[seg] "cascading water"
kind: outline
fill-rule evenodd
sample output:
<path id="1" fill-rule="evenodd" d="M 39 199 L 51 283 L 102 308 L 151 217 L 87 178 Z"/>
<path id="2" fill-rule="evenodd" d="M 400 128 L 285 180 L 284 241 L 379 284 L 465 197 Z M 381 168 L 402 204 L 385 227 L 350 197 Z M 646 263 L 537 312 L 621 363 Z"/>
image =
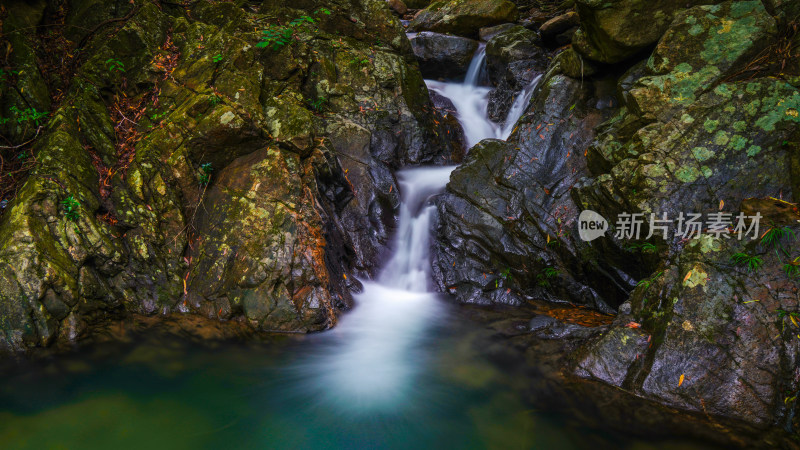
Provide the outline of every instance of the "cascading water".
<path id="1" fill-rule="evenodd" d="M 315 398 L 333 410 L 343 410 L 350 414 L 390 413 L 401 409 L 412 402 L 415 380 L 423 370 L 426 356 L 424 341 L 426 333 L 443 315 L 444 306 L 431 289 L 431 264 L 429 256 L 431 222 L 436 208 L 428 200 L 445 188 L 454 167 L 428 167 L 402 170 L 397 173 L 401 195 L 400 215 L 391 257 L 376 281 L 363 281 L 363 293 L 355 295 L 356 306 L 353 311 L 343 316 L 337 327 L 319 337 L 322 349 L 294 366 L 306 382 L 302 392 L 316 392 Z M 478 86 L 485 70 L 485 50 L 482 46 L 475 54 L 463 84 L 425 80 L 429 87 L 453 101 L 470 147 L 485 138 L 507 138 L 530 100 L 538 78 L 531 82 L 518 96 L 503 124 L 497 124 L 488 119 L 487 108 L 490 88 Z"/>
<path id="2" fill-rule="evenodd" d="M 345 409 L 352 414 L 384 412 L 400 409 L 403 400 L 407 400 L 413 389 L 415 377 L 420 370 L 425 358 L 425 350 L 422 345 L 426 330 L 443 314 L 443 306 L 429 289 L 430 277 L 429 243 L 431 222 L 436 207 L 429 203 L 430 198 L 443 190 L 454 167 L 425 167 L 403 170 L 397 173 L 402 199 L 397 232 L 394 241 L 392 256 L 376 281 L 363 281 L 364 291 L 355 296 L 356 306 L 353 311 L 343 316 L 339 325 L 323 336 L 332 348 L 299 366 L 314 388 L 324 387 L 317 398 L 338 409 Z"/>
<path id="3" fill-rule="evenodd" d="M 536 77 L 518 94 L 503 123 L 499 124 L 489 119 L 488 114 L 489 95 L 492 88 L 481 85 L 481 81 L 485 78 L 486 66 L 485 46 L 481 46 L 473 57 L 463 83 L 446 82 L 431 80 L 425 80 L 428 88 L 449 99 L 455 107 L 458 119 L 464 131 L 467 147 L 470 148 L 482 140 L 487 138 L 506 139 L 511 135 L 514 125 L 524 112 L 541 76 Z"/>

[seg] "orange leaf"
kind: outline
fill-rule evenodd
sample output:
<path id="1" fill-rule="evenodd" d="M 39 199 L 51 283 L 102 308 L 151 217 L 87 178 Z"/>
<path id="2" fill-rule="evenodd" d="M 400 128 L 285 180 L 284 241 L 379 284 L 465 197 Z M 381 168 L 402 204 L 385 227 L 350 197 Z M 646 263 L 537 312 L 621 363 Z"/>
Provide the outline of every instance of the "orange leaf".
<path id="1" fill-rule="evenodd" d="M 686 275 L 684 279 L 683 278 L 683 282 L 685 282 L 691 277 L 692 271 L 690 270 Z"/>
<path id="2" fill-rule="evenodd" d="M 641 328 L 641 324 L 632 321 L 625 325 L 625 326 L 629 328 L 636 329 Z"/>
<path id="3" fill-rule="evenodd" d="M 680 387 L 683 383 L 685 379 L 685 374 L 681 374 L 678 385 Z"/>

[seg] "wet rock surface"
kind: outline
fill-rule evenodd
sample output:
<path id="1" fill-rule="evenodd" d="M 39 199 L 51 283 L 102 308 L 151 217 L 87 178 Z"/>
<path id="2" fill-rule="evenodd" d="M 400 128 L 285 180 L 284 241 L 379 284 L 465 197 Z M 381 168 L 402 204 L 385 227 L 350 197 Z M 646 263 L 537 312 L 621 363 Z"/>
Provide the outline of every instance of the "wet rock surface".
<path id="1" fill-rule="evenodd" d="M 111 17 L 113 26 L 90 33 L 65 36 L 84 47 L 75 65 L 76 75 L 57 105 L 49 105 L 36 70 L 25 71 L 16 82 L 19 89 L 4 90 L 1 103 L 7 107 L 21 98 L 43 110 L 54 109 L 33 150 L 39 164 L 0 218 L 0 346 L 6 351 L 51 344 L 55 339 L 78 339 L 92 324 L 129 314 L 194 314 L 214 320 L 241 319 L 260 331 L 319 331 L 335 324 L 337 312 L 348 307 L 352 290 L 358 288 L 351 275 L 372 273 L 394 225 L 398 196 L 392 169 L 408 164 L 447 163 L 454 150 L 430 101 L 407 40 L 384 2 L 346 3 L 307 2 L 299 10 L 268 1 L 257 7 L 200 0 L 185 8 L 137 1 L 132 8 L 98 8 L 93 1 L 75 1 L 66 3 L 68 21 L 103 24 Z M 4 33 L 42 20 L 44 4 L 14 3 Z M 24 68 L 25 45 L 14 45 L 12 53 L 15 67 Z M 265 13 L 288 25 L 263 33 Z M 34 128 L 5 133 L 23 140 Z M 275 33 L 288 33 L 286 42 L 274 40 Z"/>
<path id="2" fill-rule="evenodd" d="M 456 78 L 465 74 L 479 43 L 472 39 L 429 32 L 422 32 L 417 34 L 410 39 L 413 51 L 419 62 L 419 66 L 423 77 L 436 79 L 441 78 Z"/>
<path id="3" fill-rule="evenodd" d="M 750 423 L 757 428 L 774 426 L 796 430 L 795 395 L 800 386 L 797 362 L 800 340 L 795 316 L 800 298 L 795 270 L 797 254 L 797 202 L 798 94 L 793 75 L 736 79 L 741 69 L 774 42 L 781 12 L 759 2 L 708 2 L 692 7 L 656 4 L 664 20 L 640 21 L 637 2 L 577 2 L 582 27 L 570 48 L 556 55 L 508 142 L 486 140 L 473 148 L 437 203 L 439 209 L 435 269 L 440 288 L 462 303 L 522 305 L 534 299 L 565 300 L 607 311 L 621 307 L 615 323 L 575 345 L 567 370 L 580 377 L 595 380 L 672 407 Z M 677 220 L 681 213 L 721 214 L 731 222 L 725 234 L 703 226 L 694 240 L 675 235 L 677 221 L 666 238 L 658 230 L 648 241 L 650 214 Z M 577 219 L 580 211 L 593 210 L 609 220 L 611 229 L 593 242 L 580 240 Z M 759 234 L 740 241 L 733 232 L 739 212 L 764 216 Z M 618 214 L 641 213 L 644 225 L 638 238 L 619 236 Z M 522 328 L 541 332 L 558 328 L 551 319 L 536 317 Z M 631 59 L 626 72 L 604 64 Z M 650 27 L 645 31 L 632 33 L 634 27 Z"/>
<path id="4" fill-rule="evenodd" d="M 448 33 L 468 37 L 477 37 L 479 29 L 486 27 L 517 21 L 518 13 L 516 5 L 508 0 L 447 0 L 433 2 L 423 10 L 419 12 L 409 26 L 409 30 L 418 31 L 432 31 L 440 33 Z"/>

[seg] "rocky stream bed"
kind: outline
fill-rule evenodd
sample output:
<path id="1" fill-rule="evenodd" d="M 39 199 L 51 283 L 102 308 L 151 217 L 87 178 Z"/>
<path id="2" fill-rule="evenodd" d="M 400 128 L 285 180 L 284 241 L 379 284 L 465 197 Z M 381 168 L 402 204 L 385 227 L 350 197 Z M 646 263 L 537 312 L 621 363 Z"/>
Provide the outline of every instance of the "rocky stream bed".
<path id="1" fill-rule="evenodd" d="M 0 4 L 0 369 L 8 383 L 0 393 L 0 438 L 15 447 L 57 446 L 58 435 L 35 440 L 37 417 L 70 430 L 69 416 L 117 409 L 136 419 L 133 431 L 154 426 L 147 416 L 159 406 L 119 399 L 150 391 L 168 398 L 164 419 L 194 416 L 180 433 L 216 430 L 211 439 L 176 440 L 169 426 L 155 425 L 168 448 L 222 445 L 292 448 L 328 443 L 335 446 L 526 448 L 539 446 L 789 448 L 800 447 L 800 252 L 800 3 L 792 0 L 569 0 L 398 0 L 194 1 L 8 0 Z M 337 383 L 366 384 L 359 369 L 380 371 L 413 356 L 392 375 L 420 387 L 397 395 L 416 407 L 435 398 L 443 408 L 424 433 L 409 411 L 364 422 L 352 408 L 339 430 L 335 414 L 316 403 L 331 394 L 345 405 L 364 392 L 343 397 Z M 254 418 L 254 406 L 189 413 L 187 399 L 211 388 L 191 371 L 204 371 L 233 398 L 247 396 L 259 375 L 270 381 L 262 396 L 312 384 L 286 380 L 285 367 L 304 368 L 301 378 L 318 380 L 313 400 L 269 399 L 268 414 Z M 722 225 L 699 224 L 694 235 L 650 227 L 652 219 L 685 217 L 693 212 L 722 219 Z M 581 238 L 578 217 L 588 209 L 609 220 L 610 230 L 592 241 Z M 383 343 L 374 356 L 348 364 L 349 351 L 370 354 L 359 342 Z M 640 235 L 626 234 L 617 218 L 641 217 Z M 130 389 L 119 367 L 132 367 L 145 381 Z M 193 379 L 174 397 L 155 385 Z M 302 413 L 323 424 L 306 437 Z M 56 383 L 49 399 L 34 395 L 39 385 Z M 112 426 L 106 439 L 124 439 L 125 431 Z M 238 439 L 258 429 L 269 429 L 264 438 Z M 88 382 L 101 384 L 101 396 L 92 397 Z M 230 378 L 213 368 L 233 366 Z M 78 435 L 66 447 L 84 448 Z M 459 436 L 463 425 L 479 431 Z"/>

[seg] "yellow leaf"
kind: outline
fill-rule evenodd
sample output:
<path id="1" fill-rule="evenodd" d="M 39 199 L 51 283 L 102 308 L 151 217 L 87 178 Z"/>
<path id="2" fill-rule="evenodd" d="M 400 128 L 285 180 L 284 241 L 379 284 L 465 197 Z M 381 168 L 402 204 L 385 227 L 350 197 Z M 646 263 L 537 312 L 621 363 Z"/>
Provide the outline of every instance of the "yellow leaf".
<path id="1" fill-rule="evenodd" d="M 547 238 L 547 242 L 549 245 L 550 239 L 550 237 L 548 233 Z"/>
<path id="2" fill-rule="evenodd" d="M 795 317 L 791 315 L 789 316 L 792 323 L 797 327 L 798 327 L 798 323 Z"/>
<path id="3" fill-rule="evenodd" d="M 685 378 L 685 374 L 681 374 L 680 378 L 679 379 L 678 387 L 680 387 L 683 383 Z"/>
<path id="4" fill-rule="evenodd" d="M 720 200 L 719 209 L 720 210 L 722 210 L 724 206 L 724 200 Z"/>

